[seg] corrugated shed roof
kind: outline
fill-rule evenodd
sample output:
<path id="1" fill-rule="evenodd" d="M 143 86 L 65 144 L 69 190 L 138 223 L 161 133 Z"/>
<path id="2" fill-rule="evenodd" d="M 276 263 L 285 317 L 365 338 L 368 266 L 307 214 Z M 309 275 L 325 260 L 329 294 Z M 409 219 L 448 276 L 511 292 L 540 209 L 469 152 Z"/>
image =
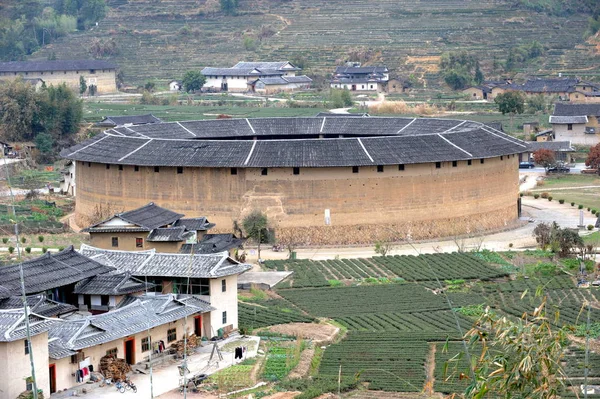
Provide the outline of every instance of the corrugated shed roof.
<path id="1" fill-rule="evenodd" d="M 40 257 L 21 263 L 24 275 L 26 294 L 33 294 L 75 283 L 84 279 L 100 274 L 111 272 L 115 268 L 104 265 L 77 252 L 71 246 L 55 255 L 48 252 Z M 20 278 L 20 265 L 5 265 L 0 268 L 0 286 L 4 288 L 0 293 L 0 299 L 21 294 Z"/>
<path id="2" fill-rule="evenodd" d="M 49 60 L 45 61 L 22 61 L 0 62 L 0 72 L 35 72 L 58 71 L 88 70 L 93 69 L 97 70 L 108 69 L 116 69 L 116 65 L 110 62 L 102 60 Z"/>
<path id="3" fill-rule="evenodd" d="M 132 276 L 145 277 L 179 277 L 202 278 L 216 278 L 243 273 L 253 266 L 246 264 L 242 264 L 230 258 L 227 252 L 211 254 L 196 254 L 192 256 L 188 254 L 159 253 L 154 251 L 143 251 L 137 252 L 106 250 L 97 248 L 82 244 L 80 252 L 85 255 L 111 266 L 115 267 L 121 272 L 129 272 Z"/>

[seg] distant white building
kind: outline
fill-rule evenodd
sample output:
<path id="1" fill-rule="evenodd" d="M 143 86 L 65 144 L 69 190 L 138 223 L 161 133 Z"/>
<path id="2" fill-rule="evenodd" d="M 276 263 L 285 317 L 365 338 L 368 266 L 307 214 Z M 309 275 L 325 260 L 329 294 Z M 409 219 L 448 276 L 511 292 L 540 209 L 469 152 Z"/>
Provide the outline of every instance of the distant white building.
<path id="1" fill-rule="evenodd" d="M 172 91 L 180 91 L 182 88 L 182 83 L 178 81 L 174 80 L 170 82 L 169 83 L 169 90 Z"/>
<path id="2" fill-rule="evenodd" d="M 557 141 L 569 141 L 574 144 L 585 145 L 591 146 L 600 143 L 600 104 L 572 104 L 556 103 L 554 111 L 548 120 L 552 125 L 553 134 Z"/>
<path id="3" fill-rule="evenodd" d="M 69 160 L 66 164 L 64 169 L 61 170 L 60 191 L 63 194 L 74 196 L 76 195 L 75 182 L 76 182 L 75 175 L 76 172 L 75 163 Z"/>
<path id="4" fill-rule="evenodd" d="M 296 76 L 301 69 L 286 61 L 283 62 L 241 62 L 230 68 L 218 68 L 208 67 L 203 69 L 202 74 L 207 78 L 203 88 L 207 90 L 218 91 L 243 92 L 249 91 L 266 92 L 289 91 L 308 88 L 313 81 L 305 75 Z"/>
<path id="5" fill-rule="evenodd" d="M 349 63 L 348 65 L 337 67 L 333 77 L 330 82 L 330 87 L 336 89 L 346 89 L 351 91 L 382 92 L 386 91 L 387 85 L 389 78 L 389 69 L 385 66 L 369 66 L 363 67 L 358 63 Z"/>

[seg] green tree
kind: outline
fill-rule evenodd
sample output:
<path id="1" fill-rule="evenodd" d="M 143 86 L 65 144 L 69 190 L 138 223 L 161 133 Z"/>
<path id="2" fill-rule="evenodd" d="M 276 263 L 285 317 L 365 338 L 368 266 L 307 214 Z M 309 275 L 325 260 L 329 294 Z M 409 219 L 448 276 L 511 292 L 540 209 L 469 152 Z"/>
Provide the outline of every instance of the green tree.
<path id="1" fill-rule="evenodd" d="M 262 212 L 258 210 L 253 210 L 249 215 L 244 218 L 242 222 L 242 226 L 245 232 L 247 237 L 254 239 L 257 243 L 258 247 L 258 258 L 261 259 L 260 254 L 261 243 L 269 242 L 270 236 L 268 229 L 268 219 L 266 215 Z"/>
<path id="2" fill-rule="evenodd" d="M 515 114 L 522 114 L 524 111 L 524 106 L 525 102 L 522 93 L 516 92 L 507 92 L 500 94 L 495 97 L 494 101 L 498 106 L 499 110 L 503 115 L 510 114 L 511 122 L 511 127 L 513 124 L 513 118 Z"/>
<path id="3" fill-rule="evenodd" d="M 187 71 L 184 76 L 182 80 L 183 87 L 186 92 L 190 92 L 200 90 L 203 86 L 205 84 L 206 80 L 205 76 L 199 71 Z"/>
<path id="4" fill-rule="evenodd" d="M 33 139 L 34 135 L 42 129 L 40 118 L 41 99 L 38 93 L 36 93 L 34 87 L 19 78 L 2 85 L 0 85 L 0 122 L 0 131 L 1 135 L 5 140 L 12 141 L 28 141 Z"/>
<path id="5" fill-rule="evenodd" d="M 465 88 L 471 83 L 472 79 L 468 72 L 463 69 L 452 69 L 445 72 L 443 76 L 444 76 L 444 80 L 448 86 L 454 90 L 460 90 Z"/>
<path id="6" fill-rule="evenodd" d="M 481 71 L 479 62 L 477 60 L 475 68 L 474 82 L 478 84 L 482 84 L 484 80 L 485 79 L 482 71 Z"/>
<path id="7" fill-rule="evenodd" d="M 79 91 L 80 95 L 82 95 L 86 92 L 87 88 L 87 84 L 85 78 L 82 76 L 80 76 L 79 83 Z"/>
<path id="8" fill-rule="evenodd" d="M 567 333 L 562 329 L 555 329 L 546 314 L 546 299 L 539 290 L 535 295 L 541 297 L 541 304 L 531 312 L 527 312 L 519 319 L 509 318 L 487 309 L 476 322 L 473 328 L 466 333 L 465 338 L 468 342 L 472 353 L 478 353 L 469 360 L 470 370 L 462 375 L 471 375 L 470 382 L 464 393 L 465 398 L 478 399 L 486 397 L 490 394 L 507 399 L 514 398 L 543 399 L 557 398 L 562 384 L 562 379 L 566 377 L 561 362 L 564 352 L 563 344 L 567 342 Z M 461 356 L 457 356 L 448 363 L 457 362 Z"/>
<path id="9" fill-rule="evenodd" d="M 52 154 L 53 150 L 54 142 L 52 135 L 45 133 L 39 133 L 35 138 L 36 147 L 40 153 L 40 161 L 44 163 L 52 161 Z"/>
<path id="10" fill-rule="evenodd" d="M 461 51 L 457 52 L 448 52 L 441 55 L 439 64 L 440 70 L 445 82 L 454 90 L 458 90 L 466 88 L 468 85 L 475 81 L 483 82 L 484 77 L 477 59 L 465 51 Z"/>

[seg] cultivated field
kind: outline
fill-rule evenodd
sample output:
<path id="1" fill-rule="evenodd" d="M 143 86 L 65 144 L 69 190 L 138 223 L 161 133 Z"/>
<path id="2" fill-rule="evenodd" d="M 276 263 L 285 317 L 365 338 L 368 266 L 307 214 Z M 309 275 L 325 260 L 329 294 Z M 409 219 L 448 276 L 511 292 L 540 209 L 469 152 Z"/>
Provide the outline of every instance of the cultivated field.
<path id="1" fill-rule="evenodd" d="M 316 363 L 318 367 L 313 376 L 316 384 L 336 383 L 341 366 L 342 385 L 346 386 L 357 378 L 371 390 L 398 392 L 423 392 L 449 394 L 463 391 L 470 380 L 457 378 L 459 374 L 469 375 L 467 361 L 464 357 L 457 367 L 445 367 L 446 362 L 465 350 L 460 338 L 487 305 L 494 311 L 510 318 L 518 318 L 525 312 L 530 312 L 541 302 L 535 291 L 542 291 L 547 298 L 547 313 L 555 327 L 570 326 L 574 331 L 585 321 L 584 303 L 592 302 L 591 323 L 600 323 L 599 292 L 598 288 L 582 289 L 576 287 L 575 279 L 565 272 L 572 273 L 577 261 L 556 259 L 550 252 L 537 251 L 497 253 L 486 251 L 480 253 L 377 257 L 365 259 L 345 259 L 326 261 L 295 260 L 266 262 L 267 268 L 274 270 L 294 270 L 291 280 L 280 283 L 272 295 L 248 297 L 240 307 L 240 325 L 246 329 L 291 321 L 310 321 L 316 318 L 333 320 L 347 333 L 342 340 L 326 348 Z M 564 367 L 568 376 L 567 386 L 579 386 L 582 382 L 584 353 L 581 348 L 581 338 L 573 338 L 565 353 Z M 600 354 L 593 353 L 590 362 L 590 382 L 600 382 Z M 561 397 L 576 397 L 568 388 Z"/>

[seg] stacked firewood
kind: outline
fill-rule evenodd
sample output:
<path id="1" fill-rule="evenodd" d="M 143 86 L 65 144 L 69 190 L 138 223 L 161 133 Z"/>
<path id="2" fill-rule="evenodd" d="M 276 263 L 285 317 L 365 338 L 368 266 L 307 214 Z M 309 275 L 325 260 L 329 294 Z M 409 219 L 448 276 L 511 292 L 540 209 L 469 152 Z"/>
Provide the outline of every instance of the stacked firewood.
<path id="1" fill-rule="evenodd" d="M 195 334 L 193 334 L 187 337 L 187 353 L 189 354 L 190 353 L 201 344 L 200 340 L 198 338 Z M 171 345 L 172 349 L 173 348 L 177 351 L 177 355 L 182 358 L 184 351 L 184 340 L 180 340 Z"/>
<path id="2" fill-rule="evenodd" d="M 106 355 L 100 359 L 100 370 L 103 375 L 107 378 L 111 378 L 114 380 L 125 380 L 127 373 L 131 372 L 132 370 L 131 366 L 123 359 L 117 358 L 111 355 Z"/>

